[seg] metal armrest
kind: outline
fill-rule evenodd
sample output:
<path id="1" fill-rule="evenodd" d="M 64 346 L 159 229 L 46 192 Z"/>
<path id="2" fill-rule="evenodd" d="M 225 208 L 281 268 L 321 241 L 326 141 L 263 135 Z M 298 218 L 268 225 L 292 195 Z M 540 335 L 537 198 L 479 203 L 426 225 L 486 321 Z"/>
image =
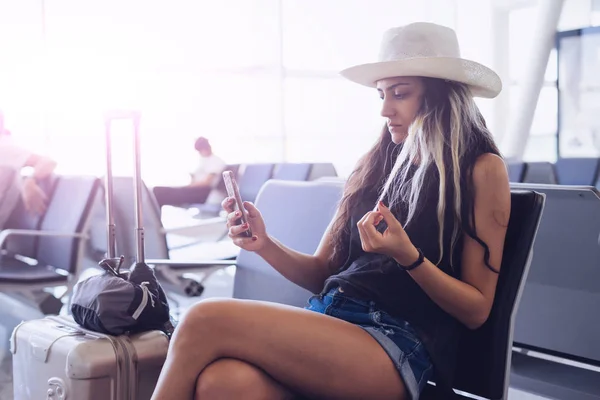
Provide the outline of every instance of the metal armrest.
<path id="1" fill-rule="evenodd" d="M 145 264 L 152 265 L 181 266 L 188 266 L 191 268 L 205 268 L 233 266 L 236 265 L 235 260 L 204 260 L 200 259 L 194 260 L 182 260 L 160 259 L 147 259 Z"/>
<path id="2" fill-rule="evenodd" d="M 11 236 L 34 236 L 57 237 L 70 237 L 86 239 L 89 237 L 86 234 L 70 232 L 54 231 L 28 230 L 26 229 L 7 229 L 0 231 L 0 248 L 2 248 L 7 238 Z"/>
<path id="3" fill-rule="evenodd" d="M 200 222 L 193 224 L 170 228 L 164 228 L 160 231 L 165 234 L 175 234 L 185 236 L 192 235 L 200 229 L 205 228 L 211 227 L 215 225 L 223 225 L 223 229 L 225 229 L 226 218 L 220 217 L 215 217 L 202 220 Z"/>

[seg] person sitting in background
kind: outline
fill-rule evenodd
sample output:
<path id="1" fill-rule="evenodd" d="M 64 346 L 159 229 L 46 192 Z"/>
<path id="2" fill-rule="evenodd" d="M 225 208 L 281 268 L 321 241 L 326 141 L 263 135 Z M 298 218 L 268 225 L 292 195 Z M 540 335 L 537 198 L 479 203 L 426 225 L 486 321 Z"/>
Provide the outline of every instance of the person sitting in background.
<path id="1" fill-rule="evenodd" d="M 48 157 L 34 152 L 24 147 L 15 144 L 10 132 L 4 126 L 2 115 L 0 115 L 0 167 L 4 172 L 0 177 L 0 187 L 5 188 L 0 205 L 0 230 L 19 202 L 19 194 L 27 211 L 33 215 L 42 215 L 46 211 L 48 198 L 38 182 L 48 177 L 53 173 L 57 165 L 55 161 Z M 22 169 L 29 167 L 34 170 L 28 177 L 21 179 Z"/>
<path id="2" fill-rule="evenodd" d="M 207 201 L 211 191 L 215 188 L 226 165 L 224 161 L 212 152 L 212 148 L 208 140 L 203 137 L 199 137 L 195 143 L 195 148 L 200 156 L 200 162 L 196 170 L 191 174 L 191 181 L 187 186 L 171 187 L 158 186 L 153 188 L 154 195 L 160 207 L 167 205 L 179 206 L 189 204 L 201 204 Z M 223 195 L 218 201 L 222 200 Z"/>

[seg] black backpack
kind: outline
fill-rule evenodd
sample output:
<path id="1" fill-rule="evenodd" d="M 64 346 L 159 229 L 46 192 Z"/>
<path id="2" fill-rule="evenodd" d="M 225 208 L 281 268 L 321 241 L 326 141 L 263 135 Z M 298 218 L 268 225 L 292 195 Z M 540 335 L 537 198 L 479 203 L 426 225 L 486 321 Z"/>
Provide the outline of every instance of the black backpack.
<path id="1" fill-rule="evenodd" d="M 76 322 L 83 327 L 90 330 L 113 335 L 120 335 L 126 333 L 134 333 L 152 330 L 160 330 L 164 332 L 170 337 L 174 329 L 174 324 L 170 317 L 169 308 L 165 293 L 157 280 L 153 270 L 144 263 L 139 263 L 133 266 L 130 272 L 119 272 L 122 258 L 117 260 L 105 259 L 100 262 L 100 266 L 104 269 L 103 273 L 88 278 L 77 283 L 75 287 L 71 304 L 71 311 Z M 118 266 L 113 267 L 116 260 Z"/>

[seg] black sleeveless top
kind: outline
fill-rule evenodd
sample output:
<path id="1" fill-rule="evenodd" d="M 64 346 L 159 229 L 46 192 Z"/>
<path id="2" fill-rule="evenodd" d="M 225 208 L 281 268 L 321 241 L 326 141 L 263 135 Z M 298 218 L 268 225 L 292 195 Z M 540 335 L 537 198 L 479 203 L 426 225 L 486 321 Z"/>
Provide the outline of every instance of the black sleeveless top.
<path id="1" fill-rule="evenodd" d="M 354 213 L 350 222 L 350 237 L 349 256 L 339 271 L 325 281 L 324 293 L 338 284 L 347 294 L 364 300 L 375 301 L 382 311 L 408 322 L 417 331 L 433 362 L 436 381 L 446 386 L 451 384 L 459 339 L 463 325 L 457 320 L 434 303 L 406 271 L 402 270 L 392 258 L 385 255 L 363 252 L 356 223 L 367 212 L 373 209 L 377 197 L 365 199 L 363 203 Z M 405 229 L 413 244 L 420 249 L 428 260 L 435 264 L 440 258 L 437 209 L 439 189 L 439 176 L 435 168 L 430 168 L 425 178 L 424 191 L 421 195 L 418 210 L 410 223 Z M 445 213 L 443 255 L 438 267 L 446 273 L 456 278 L 460 278 L 460 264 L 463 244 L 461 228 L 451 263 L 450 256 L 454 216 L 453 207 L 453 192 L 448 184 Z M 405 226 L 406 205 L 402 205 L 392 211 L 401 223 Z M 382 232 L 385 228 L 383 220 L 377 228 Z M 466 169 L 461 172 L 466 175 Z"/>

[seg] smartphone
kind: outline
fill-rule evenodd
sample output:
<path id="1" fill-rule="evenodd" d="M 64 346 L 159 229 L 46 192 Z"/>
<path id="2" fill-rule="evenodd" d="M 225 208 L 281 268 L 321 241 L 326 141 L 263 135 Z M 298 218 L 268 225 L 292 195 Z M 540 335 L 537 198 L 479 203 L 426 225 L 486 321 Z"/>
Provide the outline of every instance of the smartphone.
<path id="1" fill-rule="evenodd" d="M 248 222 L 248 218 L 247 213 L 243 206 L 243 202 L 240 195 L 238 186 L 232 171 L 228 170 L 223 172 L 223 178 L 228 196 L 229 197 L 234 198 L 234 211 L 240 211 L 241 215 L 236 224 L 240 225 Z M 240 235 L 248 237 L 252 237 L 252 233 L 250 229 L 247 230 Z"/>

